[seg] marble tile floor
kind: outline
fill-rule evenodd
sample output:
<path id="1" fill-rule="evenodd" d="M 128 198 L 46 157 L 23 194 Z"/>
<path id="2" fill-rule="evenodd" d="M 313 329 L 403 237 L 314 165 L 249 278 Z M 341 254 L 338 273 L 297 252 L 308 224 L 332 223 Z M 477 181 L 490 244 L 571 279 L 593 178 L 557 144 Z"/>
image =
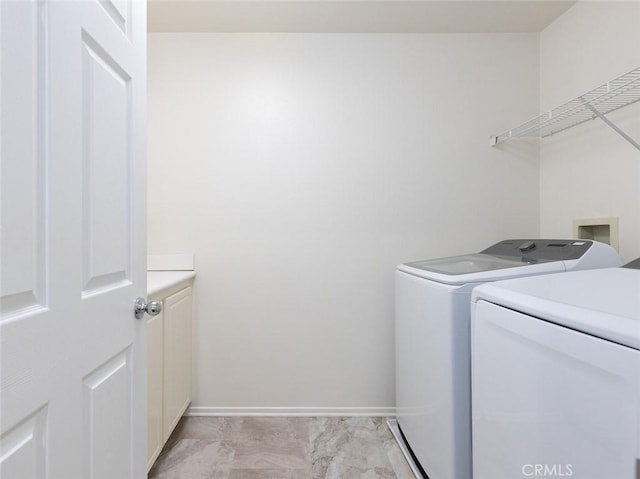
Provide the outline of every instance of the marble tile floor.
<path id="1" fill-rule="evenodd" d="M 386 424 L 386 418 L 376 417 L 183 417 L 148 475 L 149 479 L 413 479 L 413 474 Z"/>

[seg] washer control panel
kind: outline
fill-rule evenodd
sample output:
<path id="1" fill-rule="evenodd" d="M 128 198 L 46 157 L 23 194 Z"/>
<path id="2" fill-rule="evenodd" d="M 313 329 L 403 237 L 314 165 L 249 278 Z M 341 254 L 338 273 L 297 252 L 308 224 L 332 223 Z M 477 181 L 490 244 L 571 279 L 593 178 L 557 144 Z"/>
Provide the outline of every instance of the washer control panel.
<path id="1" fill-rule="evenodd" d="M 587 240 L 525 239 L 511 239 L 502 241 L 480 252 L 482 253 L 497 256 L 501 256 L 513 258 L 520 258 L 524 261 L 535 262 L 560 261 L 577 259 L 582 257 L 589 249 L 593 245 L 593 241 Z"/>

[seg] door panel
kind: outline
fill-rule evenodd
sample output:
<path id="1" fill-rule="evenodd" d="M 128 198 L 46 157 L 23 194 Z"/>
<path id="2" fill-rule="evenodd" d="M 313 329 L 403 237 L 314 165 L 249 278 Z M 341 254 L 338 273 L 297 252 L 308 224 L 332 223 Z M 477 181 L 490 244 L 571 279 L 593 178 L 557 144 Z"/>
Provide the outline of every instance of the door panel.
<path id="1" fill-rule="evenodd" d="M 191 401 L 192 341 L 192 305 L 191 286 L 166 298 L 163 303 L 164 362 L 163 367 L 164 390 L 163 403 L 164 418 L 163 423 L 164 431 L 163 439 L 166 441 Z"/>
<path id="2" fill-rule="evenodd" d="M 127 349 L 97 368 L 83 380 L 84 394 L 83 400 L 85 436 L 84 442 L 88 449 L 84 455 L 86 478 L 93 479 L 103 478 L 108 479 L 130 477 L 131 453 L 131 418 L 130 395 L 132 386 L 130 349 Z M 124 415 L 116 417 L 112 414 L 114 407 L 120 411 L 124 411 Z"/>
<path id="3" fill-rule="evenodd" d="M 82 39 L 83 55 L 82 81 L 83 89 L 83 164 L 84 284 L 83 296 L 98 290 L 113 287 L 129 281 L 130 231 L 129 203 L 130 199 L 130 175 L 131 136 L 130 113 L 131 77 L 90 35 L 83 31 Z"/>
<path id="4" fill-rule="evenodd" d="M 43 42 L 45 25 L 41 21 L 42 5 L 34 3 L 20 5 L 16 3 L 7 3 L 0 14 L 0 43 L 2 62 L 2 71 L 0 85 L 2 102 L 0 155 L 2 159 L 1 170 L 1 203 L 2 233 L 0 293 L 1 297 L 0 306 L 4 321 L 9 318 L 9 313 L 13 312 L 20 318 L 20 313 L 40 308 L 45 304 L 45 227 L 42 172 L 44 168 L 44 157 L 40 139 L 44 133 L 43 116 L 44 94 L 42 87 L 44 56 Z M 9 46 L 21 44 L 19 52 Z"/>
<path id="5" fill-rule="evenodd" d="M 71 479 L 145 477 L 146 404 L 144 322 L 133 318 L 133 300 L 146 294 L 145 259 L 145 162 L 146 4 L 142 1 L 131 2 L 4 0 L 0 4 L 2 143 L 2 199 L 1 236 L 2 266 L 0 330 L 0 477 L 39 477 Z"/>
<path id="6" fill-rule="evenodd" d="M 108 0 L 102 0 L 100 4 L 122 32 L 128 37 L 130 37 L 131 2 L 119 0 L 114 1 Z"/>
<path id="7" fill-rule="evenodd" d="M 42 408 L 29 416 L 9 431 L 4 434 L 0 443 L 0 449 L 2 453 L 2 475 L 7 478 L 18 477 L 22 479 L 39 478 L 46 477 L 46 458 L 47 450 L 46 419 L 47 408 Z"/>
<path id="8" fill-rule="evenodd" d="M 148 420 L 147 429 L 147 468 L 149 470 L 160 453 L 163 446 L 163 345 L 163 314 L 162 312 L 156 316 L 150 317 L 147 322 L 147 358 L 148 366 L 147 389 L 147 401 L 148 409 L 147 416 Z"/>

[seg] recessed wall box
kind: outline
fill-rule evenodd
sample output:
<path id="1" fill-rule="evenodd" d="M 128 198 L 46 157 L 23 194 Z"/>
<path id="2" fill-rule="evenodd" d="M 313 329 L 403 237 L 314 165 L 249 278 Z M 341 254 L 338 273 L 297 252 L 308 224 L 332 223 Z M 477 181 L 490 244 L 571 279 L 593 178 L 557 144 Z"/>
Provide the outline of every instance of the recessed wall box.
<path id="1" fill-rule="evenodd" d="M 609 217 L 607 218 L 600 218 L 578 219 L 574 220 L 573 225 L 573 234 L 575 238 L 595 240 L 612 246 L 617 251 L 619 250 L 618 237 L 618 217 Z"/>

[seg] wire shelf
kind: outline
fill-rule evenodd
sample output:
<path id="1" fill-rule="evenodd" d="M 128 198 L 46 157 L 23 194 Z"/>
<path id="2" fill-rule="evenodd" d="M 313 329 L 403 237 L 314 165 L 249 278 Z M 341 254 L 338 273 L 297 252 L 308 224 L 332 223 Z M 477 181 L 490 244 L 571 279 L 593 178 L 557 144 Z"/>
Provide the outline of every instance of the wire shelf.
<path id="1" fill-rule="evenodd" d="M 585 122 L 617 110 L 640 100 L 640 67 L 631 71 L 588 92 L 568 102 L 524 123 L 520 126 L 491 137 L 490 142 L 492 146 L 512 138 L 541 138 L 549 136 Z"/>

